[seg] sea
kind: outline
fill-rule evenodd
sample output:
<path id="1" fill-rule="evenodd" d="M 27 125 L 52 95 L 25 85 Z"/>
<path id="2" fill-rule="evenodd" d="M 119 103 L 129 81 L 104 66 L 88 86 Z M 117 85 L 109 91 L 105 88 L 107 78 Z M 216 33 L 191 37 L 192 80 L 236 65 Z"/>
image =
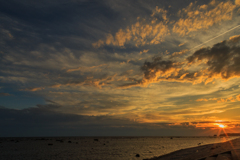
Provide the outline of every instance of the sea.
<path id="1" fill-rule="evenodd" d="M 84 160 L 90 159 L 95 160 L 99 159 L 110 160 L 132 160 L 147 159 L 160 156 L 166 154 L 182 149 L 190 148 L 195 147 L 202 145 L 225 142 L 240 137 L 60 137 L 38 138 L 40 137 L 35 138 L 0 138 L 0 145 L 1 151 L 0 156 L 4 159 L 72 159 L 77 159 Z"/>

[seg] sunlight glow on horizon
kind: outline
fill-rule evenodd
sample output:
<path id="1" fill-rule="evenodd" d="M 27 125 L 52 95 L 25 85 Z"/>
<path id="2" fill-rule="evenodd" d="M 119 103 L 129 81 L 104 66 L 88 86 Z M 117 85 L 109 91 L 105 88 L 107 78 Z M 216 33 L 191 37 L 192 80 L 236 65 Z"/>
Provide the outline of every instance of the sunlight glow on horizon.
<path id="1" fill-rule="evenodd" d="M 225 128 L 227 126 L 220 124 L 219 125 L 220 128 Z"/>

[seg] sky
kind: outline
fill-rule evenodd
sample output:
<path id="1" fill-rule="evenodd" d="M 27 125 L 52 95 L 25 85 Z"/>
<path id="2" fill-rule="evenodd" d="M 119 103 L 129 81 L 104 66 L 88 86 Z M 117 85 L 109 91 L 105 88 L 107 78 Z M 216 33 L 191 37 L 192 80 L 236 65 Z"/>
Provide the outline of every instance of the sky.
<path id="1" fill-rule="evenodd" d="M 219 124 L 224 125 L 225 132 L 240 132 L 240 4 L 240 0 L 170 0 L 166 1 L 160 0 L 102 0 L 43 0 L 39 1 L 27 0 L 0 0 L 0 117 L 1 137 L 8 136 L 197 136 L 218 134 L 221 130 Z"/>

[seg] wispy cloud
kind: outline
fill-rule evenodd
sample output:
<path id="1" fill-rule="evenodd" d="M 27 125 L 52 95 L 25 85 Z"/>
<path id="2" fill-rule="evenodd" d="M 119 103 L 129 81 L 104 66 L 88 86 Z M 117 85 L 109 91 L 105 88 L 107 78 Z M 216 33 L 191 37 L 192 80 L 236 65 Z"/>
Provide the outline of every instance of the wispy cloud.
<path id="1" fill-rule="evenodd" d="M 137 19 L 138 21 L 125 29 L 119 29 L 116 33 L 115 35 L 109 34 L 107 35 L 105 40 L 100 39 L 100 40 L 94 43 L 93 44 L 94 47 L 98 48 L 104 45 L 110 45 L 122 47 L 126 44 L 132 44 L 138 46 L 153 44 L 158 44 L 164 41 L 165 36 L 169 34 L 169 30 L 167 25 L 166 25 L 168 21 L 167 15 L 167 11 L 156 6 L 156 8 L 153 12 L 150 19 L 149 20 L 143 19 L 139 17 Z"/>
<path id="2" fill-rule="evenodd" d="M 189 6 L 178 11 L 178 16 L 180 17 L 177 21 L 171 20 L 168 14 L 167 10 L 157 7 L 153 10 L 151 15 L 149 19 L 138 17 L 137 19 L 138 21 L 125 29 L 120 29 L 114 34 L 108 34 L 105 39 L 101 39 L 98 41 L 92 44 L 95 48 L 98 48 L 105 45 L 110 45 L 122 47 L 126 44 L 132 44 L 137 46 L 150 45 L 155 45 L 160 43 L 164 41 L 166 36 L 173 33 L 177 33 L 181 36 L 188 35 L 189 33 L 203 29 L 207 29 L 215 24 L 219 24 L 223 21 L 232 20 L 235 9 L 239 6 L 235 5 L 239 2 L 236 1 L 236 4 L 232 3 L 231 1 L 223 2 L 212 0 L 209 4 L 199 5 L 195 3 L 190 3 Z M 179 46 L 183 45 L 182 42 Z"/>

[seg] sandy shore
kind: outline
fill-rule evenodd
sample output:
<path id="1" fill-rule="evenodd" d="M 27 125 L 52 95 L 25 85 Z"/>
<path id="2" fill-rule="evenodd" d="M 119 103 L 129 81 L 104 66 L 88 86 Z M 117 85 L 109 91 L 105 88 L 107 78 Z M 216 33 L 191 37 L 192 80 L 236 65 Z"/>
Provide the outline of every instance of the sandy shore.
<path id="1" fill-rule="evenodd" d="M 197 147 L 190 148 L 184 149 L 167 154 L 159 157 L 155 157 L 148 160 L 196 160 L 213 155 L 229 151 L 234 150 L 240 149 L 240 138 L 232 140 L 222 143 L 218 143 L 214 144 L 204 145 Z M 240 157 L 236 159 L 238 159 L 240 160 Z"/>

